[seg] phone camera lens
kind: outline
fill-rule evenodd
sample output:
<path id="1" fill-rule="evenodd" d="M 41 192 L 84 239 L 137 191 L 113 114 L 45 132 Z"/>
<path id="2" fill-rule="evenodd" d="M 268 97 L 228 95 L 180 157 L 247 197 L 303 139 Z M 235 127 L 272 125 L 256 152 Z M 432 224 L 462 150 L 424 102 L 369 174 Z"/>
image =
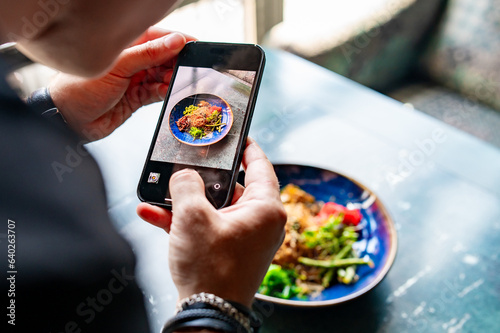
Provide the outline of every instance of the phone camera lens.
<path id="1" fill-rule="evenodd" d="M 219 183 L 215 183 L 213 186 L 214 190 L 220 190 L 221 186 L 221 184 Z"/>

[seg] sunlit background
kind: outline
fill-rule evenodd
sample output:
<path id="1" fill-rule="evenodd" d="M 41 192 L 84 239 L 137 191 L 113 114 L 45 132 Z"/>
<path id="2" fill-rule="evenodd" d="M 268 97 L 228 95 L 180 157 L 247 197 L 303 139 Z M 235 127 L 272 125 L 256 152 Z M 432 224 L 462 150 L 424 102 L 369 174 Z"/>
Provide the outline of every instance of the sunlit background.
<path id="1" fill-rule="evenodd" d="M 488 0 L 479 2 L 434 0 L 353 0 L 349 1 L 321 0 L 185 0 L 175 11 L 157 24 L 161 27 L 185 33 L 205 41 L 258 43 L 265 47 L 288 51 L 400 101 L 411 109 L 417 109 L 494 145 L 500 148 L 500 105 L 498 81 L 491 72 L 498 68 L 495 53 L 490 51 L 496 48 L 494 40 L 498 33 L 499 12 L 488 10 Z M 24 98 L 37 88 L 46 86 L 56 72 L 41 65 L 30 65 L 13 72 L 10 79 Z"/>
<path id="2" fill-rule="evenodd" d="M 274 37 L 283 40 L 293 40 L 307 47 L 317 45 L 327 31 L 336 31 L 335 35 L 341 35 L 342 31 L 353 30 L 375 11 L 384 9 L 384 5 L 390 0 L 353 0 L 349 1 L 311 0 L 306 2 L 299 0 L 185 0 L 180 7 L 159 23 L 160 27 L 185 33 L 206 41 L 235 42 L 265 43 L 266 36 L 273 30 Z M 41 65 L 32 65 L 15 72 L 12 79 L 20 88 L 23 95 L 27 96 L 37 88 L 45 86 L 55 72 Z"/>
<path id="3" fill-rule="evenodd" d="M 188 33 L 202 40 L 237 42 L 262 42 L 262 38 L 256 37 L 258 28 L 264 33 L 270 30 L 274 24 L 279 25 L 279 29 L 289 34 L 288 38 L 294 38 L 306 41 L 313 35 L 326 30 L 336 29 L 340 30 L 348 28 L 361 22 L 368 17 L 375 11 L 382 10 L 389 0 L 353 0 L 349 1 L 323 0 L 269 0 L 265 1 L 245 0 L 201 0 L 197 1 L 184 1 L 185 5 L 175 11 L 158 24 L 163 27 Z M 269 18 L 267 22 L 256 18 Z"/>

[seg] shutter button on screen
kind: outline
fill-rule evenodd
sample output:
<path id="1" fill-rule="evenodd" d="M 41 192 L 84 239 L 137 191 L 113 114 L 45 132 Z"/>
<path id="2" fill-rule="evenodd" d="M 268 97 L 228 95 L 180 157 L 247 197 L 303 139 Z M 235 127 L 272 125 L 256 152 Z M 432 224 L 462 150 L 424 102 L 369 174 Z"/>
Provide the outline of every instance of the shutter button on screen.
<path id="1" fill-rule="evenodd" d="M 213 189 L 217 191 L 221 189 L 221 185 L 220 183 L 216 183 L 213 185 Z"/>

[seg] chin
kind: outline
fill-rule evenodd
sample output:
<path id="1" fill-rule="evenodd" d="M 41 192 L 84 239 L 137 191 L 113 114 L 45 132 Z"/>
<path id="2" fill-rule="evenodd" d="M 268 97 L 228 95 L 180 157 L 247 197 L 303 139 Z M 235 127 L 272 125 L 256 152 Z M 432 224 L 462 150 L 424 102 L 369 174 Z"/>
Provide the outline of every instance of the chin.
<path id="1" fill-rule="evenodd" d="M 99 57 L 94 59 L 73 59 L 72 61 L 62 62 L 54 62 L 53 64 L 45 62 L 48 66 L 55 68 L 60 71 L 66 73 L 79 76 L 88 78 L 97 77 L 101 76 L 105 74 L 110 70 L 114 63 L 115 57 Z"/>
<path id="2" fill-rule="evenodd" d="M 18 43 L 17 48 L 24 54 L 33 61 L 47 66 L 62 72 L 83 77 L 98 77 L 110 70 L 119 54 L 119 51 L 114 52 L 106 51 L 101 48 L 98 52 L 89 52 L 89 50 L 82 51 L 76 48 L 56 48 L 44 46 L 39 48 L 38 45 Z"/>

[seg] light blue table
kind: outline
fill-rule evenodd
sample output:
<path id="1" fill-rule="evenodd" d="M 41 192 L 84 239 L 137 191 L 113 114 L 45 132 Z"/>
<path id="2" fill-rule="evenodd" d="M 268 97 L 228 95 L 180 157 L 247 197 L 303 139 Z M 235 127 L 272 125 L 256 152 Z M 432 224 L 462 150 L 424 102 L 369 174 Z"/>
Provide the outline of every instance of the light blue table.
<path id="1" fill-rule="evenodd" d="M 398 233 L 399 246 L 396 260 L 387 277 L 371 292 L 345 305 L 309 310 L 267 306 L 264 332 L 500 332 L 500 186 L 500 150 L 477 139 L 360 85 L 294 56 L 279 51 L 267 50 L 268 61 L 250 135 L 256 139 L 273 162 L 307 164 L 334 170 L 358 180 L 373 190 L 387 207 L 394 219 Z M 137 276 L 144 290 L 153 331 L 157 332 L 173 311 L 177 296 L 167 267 L 168 235 L 142 222 L 135 214 L 137 184 L 162 104 L 154 104 L 138 111 L 120 128 L 107 138 L 89 145 L 103 172 L 107 188 L 111 215 L 121 233 L 131 242 L 138 257 Z"/>

